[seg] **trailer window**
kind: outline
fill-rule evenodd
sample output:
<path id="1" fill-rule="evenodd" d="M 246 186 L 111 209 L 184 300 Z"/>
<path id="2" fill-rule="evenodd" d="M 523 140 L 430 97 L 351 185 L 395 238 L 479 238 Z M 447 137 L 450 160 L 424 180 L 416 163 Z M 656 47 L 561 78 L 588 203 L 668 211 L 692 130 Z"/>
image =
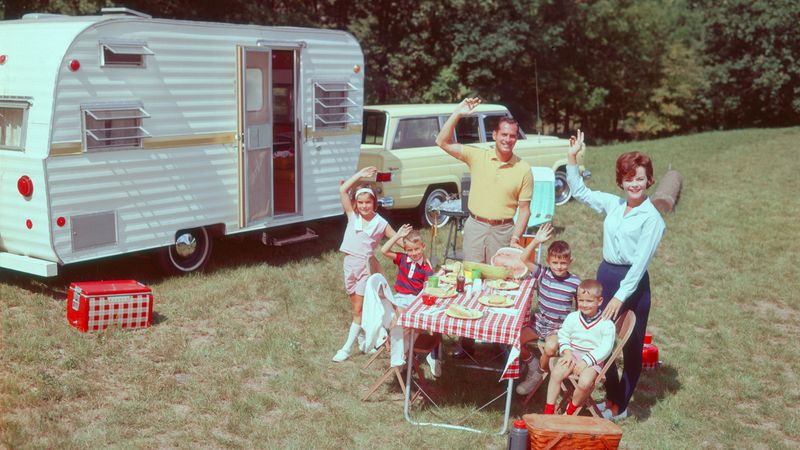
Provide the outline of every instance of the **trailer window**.
<path id="1" fill-rule="evenodd" d="M 101 54 L 101 66 L 106 67 L 145 67 L 145 56 L 155 54 L 142 42 L 100 42 Z"/>
<path id="2" fill-rule="evenodd" d="M 340 82 L 338 83 L 315 83 L 314 98 L 315 126 L 315 130 L 328 129 L 345 129 L 348 124 L 358 123 L 358 119 L 353 110 L 358 107 L 358 103 L 354 100 L 357 90 L 354 86 L 346 82 Z"/>
<path id="3" fill-rule="evenodd" d="M 384 136 L 386 125 L 386 112 L 366 111 L 364 113 L 362 137 L 362 144 L 383 145 L 384 141 Z"/>
<path id="4" fill-rule="evenodd" d="M 141 148 L 142 140 L 151 136 L 142 126 L 142 120 L 151 117 L 141 106 L 128 106 L 102 107 L 89 107 L 83 109 L 83 119 L 85 148 L 87 152 L 99 151 L 120 148 Z"/>
<path id="5" fill-rule="evenodd" d="M 439 121 L 437 117 L 425 118 L 404 119 L 399 121 L 392 148 L 393 150 L 409 148 L 436 146 L 436 138 L 439 132 Z"/>
<path id="6" fill-rule="evenodd" d="M 30 103 L 23 101 L 5 101 L 0 98 L 0 148 L 16 150 L 22 150 L 24 147 L 24 137 L 26 117 Z"/>

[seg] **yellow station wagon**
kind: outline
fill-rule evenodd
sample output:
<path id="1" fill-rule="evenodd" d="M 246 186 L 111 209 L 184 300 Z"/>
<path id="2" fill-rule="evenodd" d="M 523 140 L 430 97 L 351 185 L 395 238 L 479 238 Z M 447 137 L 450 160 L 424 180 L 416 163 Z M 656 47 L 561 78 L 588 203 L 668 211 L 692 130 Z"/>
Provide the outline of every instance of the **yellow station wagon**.
<path id="1" fill-rule="evenodd" d="M 375 166 L 379 170 L 376 187 L 379 205 L 386 209 L 418 209 L 422 224 L 432 224 L 433 218 L 430 208 L 446 200 L 449 196 L 460 192 L 462 175 L 468 171 L 466 164 L 450 156 L 435 144 L 436 137 L 441 127 L 455 108 L 456 104 L 411 104 L 407 105 L 390 105 L 364 106 L 364 113 L 361 150 L 358 167 Z M 513 152 L 533 166 L 551 167 L 556 173 L 556 205 L 562 205 L 572 197 L 566 181 L 566 152 L 569 141 L 555 137 L 537 135 L 527 136 L 520 129 L 520 135 Z M 493 150 L 492 132 L 500 118 L 511 115 L 505 106 L 493 104 L 480 104 L 473 115 L 464 117 L 458 122 L 454 135 L 455 141 Z M 586 151 L 581 151 L 577 157 L 582 170 Z M 589 177 L 588 171 L 583 171 L 584 176 Z"/>

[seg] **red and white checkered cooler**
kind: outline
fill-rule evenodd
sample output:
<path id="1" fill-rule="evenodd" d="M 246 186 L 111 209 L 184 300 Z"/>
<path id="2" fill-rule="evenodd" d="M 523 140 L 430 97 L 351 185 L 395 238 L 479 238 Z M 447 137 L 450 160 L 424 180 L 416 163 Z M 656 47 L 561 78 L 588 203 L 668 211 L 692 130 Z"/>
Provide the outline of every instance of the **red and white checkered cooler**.
<path id="1" fill-rule="evenodd" d="M 102 330 L 110 326 L 117 326 L 126 329 L 132 329 L 149 327 L 152 321 L 153 297 L 150 288 L 134 280 L 115 280 L 111 281 L 79 282 L 70 284 L 67 301 L 67 321 L 82 332 Z"/>

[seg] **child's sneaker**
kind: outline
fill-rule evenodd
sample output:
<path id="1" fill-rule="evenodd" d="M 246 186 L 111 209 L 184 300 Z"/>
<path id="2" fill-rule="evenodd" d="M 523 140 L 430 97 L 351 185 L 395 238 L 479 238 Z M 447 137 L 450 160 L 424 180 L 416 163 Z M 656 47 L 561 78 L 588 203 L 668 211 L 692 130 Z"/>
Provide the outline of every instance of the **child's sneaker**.
<path id="1" fill-rule="evenodd" d="M 442 371 L 441 366 L 441 362 L 438 360 L 433 358 L 430 353 L 426 356 L 426 360 L 430 367 L 433 377 L 440 377 Z"/>
<path id="2" fill-rule="evenodd" d="M 349 351 L 345 349 L 339 349 L 332 359 L 335 362 L 342 362 L 348 359 L 350 355 L 350 351 Z"/>
<path id="3" fill-rule="evenodd" d="M 617 422 L 623 420 L 628 417 L 627 409 L 621 412 L 615 416 L 611 410 L 609 409 L 605 409 L 602 413 L 603 418 L 605 418 L 613 422 Z"/>
<path id="4" fill-rule="evenodd" d="M 528 367 L 528 372 L 525 380 L 518 384 L 515 391 L 520 395 L 527 395 L 543 380 L 543 374 L 539 368 L 539 359 L 534 357 L 527 363 Z"/>

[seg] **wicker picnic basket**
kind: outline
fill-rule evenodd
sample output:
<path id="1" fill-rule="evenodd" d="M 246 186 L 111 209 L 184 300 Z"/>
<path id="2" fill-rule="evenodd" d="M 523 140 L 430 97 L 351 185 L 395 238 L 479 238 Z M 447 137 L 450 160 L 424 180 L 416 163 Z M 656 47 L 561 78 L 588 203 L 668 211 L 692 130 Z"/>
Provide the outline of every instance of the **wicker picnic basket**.
<path id="1" fill-rule="evenodd" d="M 532 450 L 575 449 L 600 450 L 617 449 L 622 436 L 622 429 L 617 425 L 605 419 L 585 416 L 548 415 L 531 414 L 522 416 L 527 425 Z"/>

